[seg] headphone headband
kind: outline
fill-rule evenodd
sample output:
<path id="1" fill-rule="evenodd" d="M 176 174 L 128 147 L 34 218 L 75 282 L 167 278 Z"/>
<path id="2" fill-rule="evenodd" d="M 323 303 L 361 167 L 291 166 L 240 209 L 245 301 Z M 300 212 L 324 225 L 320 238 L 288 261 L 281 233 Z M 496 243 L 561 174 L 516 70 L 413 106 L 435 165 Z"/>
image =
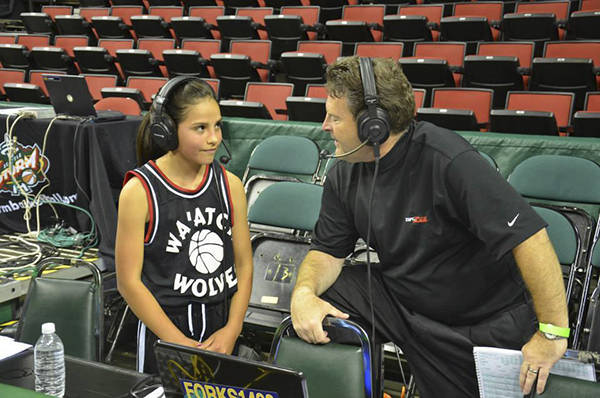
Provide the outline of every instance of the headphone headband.
<path id="1" fill-rule="evenodd" d="M 150 108 L 150 132 L 153 140 L 163 151 L 168 151 L 176 149 L 178 145 L 177 132 L 176 124 L 166 110 L 166 105 L 172 92 L 175 88 L 185 84 L 191 81 L 198 81 L 208 88 L 216 100 L 216 96 L 211 86 L 200 78 L 193 76 L 179 76 L 169 80 L 164 84 L 156 95 Z"/>
<path id="2" fill-rule="evenodd" d="M 376 84 L 373 70 L 373 66 L 371 58 L 359 57 L 359 68 L 364 94 L 364 101 L 368 110 L 359 115 L 358 120 L 358 133 L 361 141 L 366 141 L 371 145 L 379 145 L 386 141 L 389 136 L 390 128 L 388 114 L 386 110 L 379 106 Z"/>
<path id="3" fill-rule="evenodd" d="M 367 58 L 361 57 L 359 59 L 359 63 L 361 79 L 363 87 L 364 95 L 364 100 L 368 110 L 371 117 L 376 116 L 373 113 L 374 107 L 378 106 L 378 99 L 376 87 L 376 83 L 374 77 L 372 62 L 371 58 Z"/>
<path id="4" fill-rule="evenodd" d="M 202 80 L 198 78 L 193 76 L 179 76 L 174 78 L 167 81 L 160 89 L 156 95 L 154 99 L 151 108 L 155 114 L 162 114 L 167 101 L 168 97 L 173 89 L 178 86 L 192 80 Z"/>

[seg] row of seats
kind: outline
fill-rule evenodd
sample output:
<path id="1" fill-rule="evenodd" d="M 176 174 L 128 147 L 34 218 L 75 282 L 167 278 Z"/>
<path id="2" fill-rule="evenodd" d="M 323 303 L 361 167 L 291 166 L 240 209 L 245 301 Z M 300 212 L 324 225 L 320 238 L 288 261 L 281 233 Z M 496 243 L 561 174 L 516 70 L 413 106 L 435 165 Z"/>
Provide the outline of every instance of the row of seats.
<path id="1" fill-rule="evenodd" d="M 427 90 L 415 88 L 415 111 L 418 119 L 430 121 L 441 126 L 456 130 L 466 130 L 534 134 L 589 136 L 600 137 L 600 92 L 587 92 L 584 98 L 583 110 L 575 111 L 575 94 L 566 92 L 508 91 L 505 105 L 500 109 L 493 109 L 494 91 L 486 88 L 433 88 L 429 100 Z M 325 116 L 325 104 L 326 92 L 322 84 L 307 84 L 304 92 L 297 95 L 293 83 L 282 83 L 246 82 L 241 100 L 220 99 L 221 109 L 224 116 L 321 122 Z M 126 113 L 133 114 L 149 109 L 153 97 L 167 80 L 167 77 L 149 77 L 129 76 L 125 86 L 117 86 L 118 79 L 117 75 L 84 74 L 93 98 L 97 101 L 107 97 L 125 97 L 133 99 L 137 105 Z M 29 84 L 25 84 L 26 71 L 16 69 L 0 69 L 0 93 L 3 99 L 20 102 L 49 103 L 48 94 L 42 79 L 43 73 L 65 73 L 61 71 L 29 70 Z M 228 98 L 222 96 L 221 80 L 206 78 L 220 98 Z"/>
<path id="2" fill-rule="evenodd" d="M 551 135 L 567 135 L 586 137 L 600 137 L 600 92 L 590 92 L 586 93 L 584 110 L 573 113 L 574 97 L 573 93 L 529 91 L 508 91 L 505 109 L 491 109 L 493 94 L 491 89 L 472 88 L 433 88 L 431 107 L 421 107 L 416 110 L 416 119 L 428 121 L 453 130 L 464 131 L 487 131 L 524 134 Z M 415 99 L 419 107 L 419 99 L 424 102 L 425 92 L 421 89 L 415 89 Z"/>
<path id="3" fill-rule="evenodd" d="M 93 40 L 100 38 L 166 37 L 180 40 L 186 38 L 210 38 L 223 39 L 224 50 L 231 39 L 270 39 L 283 47 L 293 47 L 294 41 L 317 37 L 321 39 L 340 40 L 345 44 L 345 56 L 352 50 L 354 43 L 368 41 L 428 41 L 435 40 L 472 42 L 498 40 L 532 40 L 542 44 L 546 40 L 573 39 L 600 39 L 600 35 L 595 28 L 600 15 L 595 4 L 589 2 L 589 9 L 575 11 L 574 2 L 559 0 L 546 2 L 517 2 L 512 11 L 507 13 L 504 2 L 456 3 L 448 16 L 443 4 L 414 5 L 400 6 L 396 15 L 386 15 L 386 5 L 352 5 L 344 6 L 339 20 L 329 20 L 320 24 L 320 10 L 319 6 L 297 7 L 283 6 L 276 15 L 273 7 L 253 8 L 238 8 L 235 15 L 225 15 L 225 7 L 191 7 L 185 16 L 183 7 L 151 7 L 145 15 L 143 6 L 118 6 L 110 8 L 82 8 L 77 15 L 70 14 L 70 9 L 45 7 L 43 13 L 22 13 L 21 18 L 29 33 L 64 34 L 86 34 Z M 537 48 L 541 52 L 541 44 Z"/>
<path id="4" fill-rule="evenodd" d="M 107 74 L 119 76 L 119 86 L 130 76 L 172 77 L 182 75 L 192 75 L 207 78 L 218 78 L 222 81 L 221 98 L 243 98 L 246 83 L 250 81 L 287 81 L 295 84 L 294 96 L 304 96 L 306 84 L 324 82 L 325 67 L 341 56 L 343 43 L 333 41 L 300 41 L 296 51 L 283 53 L 279 62 L 270 58 L 272 42 L 265 40 L 237 40 L 230 42 L 230 53 L 219 53 L 219 40 L 185 39 L 181 48 L 176 48 L 174 39 L 138 39 L 138 49 L 133 48 L 134 42 L 130 39 L 101 39 L 98 47 L 81 46 L 87 39 L 83 36 L 56 36 L 55 43 L 63 47 L 46 45 L 50 37 L 43 35 L 18 36 L 19 44 L 0 44 L 0 62 L 6 69 L 44 69 L 68 73 Z M 585 92 L 598 90 L 600 80 L 597 65 L 600 65 L 600 41 L 546 42 L 542 57 L 534 57 L 534 42 L 478 42 L 476 55 L 465 55 L 466 42 L 419 42 L 414 45 L 412 57 L 403 57 L 405 49 L 404 43 L 356 43 L 355 55 L 390 57 L 399 61 L 413 87 L 427 89 L 426 105 L 430 103 L 431 88 L 459 86 L 494 89 L 493 108 L 504 109 L 507 91 L 528 89 L 534 91 L 566 91 L 575 93 L 574 112 L 584 109 Z"/>
<path id="5" fill-rule="evenodd" d="M 143 6 L 117 6 L 110 8 L 81 8 L 76 15 L 59 15 L 69 10 L 53 10 L 49 13 L 23 13 L 21 17 L 29 33 L 66 34 L 85 34 L 93 38 L 126 38 L 149 37 L 188 38 L 213 38 L 220 39 L 222 31 L 224 37 L 251 38 L 266 38 L 265 17 L 273 16 L 274 8 L 239 8 L 235 16 L 225 15 L 225 7 L 191 7 L 184 16 L 184 7 L 150 7 L 149 14 L 143 14 Z M 299 7 L 287 6 L 280 9 L 281 15 L 294 15 L 305 28 L 316 25 L 319 20 L 320 7 Z M 256 32 L 257 27 L 261 29 L 260 34 Z M 314 38 L 315 34 L 309 35 Z"/>
<path id="6" fill-rule="evenodd" d="M 466 88 L 435 88 L 432 93 L 431 106 L 425 103 L 426 93 L 424 89 L 414 89 L 415 99 L 415 112 L 418 120 L 425 120 L 456 131 L 489 131 L 510 133 L 554 135 L 567 135 L 587 137 L 600 137 L 600 92 L 590 92 L 586 94 L 584 110 L 572 113 L 574 97 L 572 93 L 509 91 L 505 109 L 491 109 L 493 94 L 491 89 Z M 220 100 L 222 116 L 284 120 L 320 122 L 324 121 L 326 92 L 323 85 L 309 84 L 302 96 L 293 96 L 294 86 L 288 83 L 247 82 L 242 100 Z M 130 77 L 125 87 L 116 87 L 117 76 L 85 74 L 85 78 L 94 100 L 99 102 L 97 109 L 120 110 L 129 115 L 140 115 L 142 110 L 148 110 L 153 97 L 167 80 L 166 78 Z M 25 76 L 24 71 L 0 69 L 0 93 L 7 99 L 19 102 L 50 102 L 41 76 L 47 71 L 30 71 L 30 79 L 34 84 L 11 83 Z M 220 79 L 205 79 L 219 96 Z"/>

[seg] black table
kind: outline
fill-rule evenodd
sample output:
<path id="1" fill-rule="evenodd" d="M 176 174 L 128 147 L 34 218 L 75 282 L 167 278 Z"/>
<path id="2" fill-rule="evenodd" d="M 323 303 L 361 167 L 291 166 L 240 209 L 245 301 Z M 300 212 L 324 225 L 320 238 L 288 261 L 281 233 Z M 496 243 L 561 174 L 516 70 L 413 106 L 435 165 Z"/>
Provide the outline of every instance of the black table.
<path id="1" fill-rule="evenodd" d="M 150 375 L 102 363 L 84 360 L 69 356 L 65 356 L 66 374 L 66 398 L 71 397 L 75 398 L 84 397 L 88 398 L 103 397 L 115 398 L 128 396 L 131 388 L 149 378 Z M 33 347 L 21 353 L 0 361 L 0 383 L 34 390 L 33 359 Z M 0 386 L 0 396 L 2 391 Z"/>

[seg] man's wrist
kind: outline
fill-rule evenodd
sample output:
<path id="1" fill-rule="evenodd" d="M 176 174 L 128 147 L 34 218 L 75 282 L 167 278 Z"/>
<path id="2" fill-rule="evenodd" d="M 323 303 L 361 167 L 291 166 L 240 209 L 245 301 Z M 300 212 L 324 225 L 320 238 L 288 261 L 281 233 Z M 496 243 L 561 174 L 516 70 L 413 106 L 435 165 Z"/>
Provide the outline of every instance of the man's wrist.
<path id="1" fill-rule="evenodd" d="M 293 290 L 292 295 L 315 295 L 315 294 L 314 290 L 307 286 L 295 286 L 297 287 Z"/>
<path id="2" fill-rule="evenodd" d="M 542 335 L 549 340 L 568 339 L 571 330 L 567 327 L 562 327 L 547 323 L 543 323 L 539 322 L 539 330 Z"/>

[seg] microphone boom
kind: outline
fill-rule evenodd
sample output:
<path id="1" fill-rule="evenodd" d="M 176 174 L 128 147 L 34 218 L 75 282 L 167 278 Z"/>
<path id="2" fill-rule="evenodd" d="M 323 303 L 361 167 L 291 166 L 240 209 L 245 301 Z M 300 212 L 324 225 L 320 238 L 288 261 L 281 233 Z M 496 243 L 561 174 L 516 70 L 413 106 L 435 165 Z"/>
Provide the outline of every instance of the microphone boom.
<path id="1" fill-rule="evenodd" d="M 324 153 L 325 150 L 321 152 L 321 157 L 324 159 L 336 158 L 340 158 L 351 155 L 359 150 L 368 143 L 368 139 L 364 141 L 359 145 L 353 149 L 347 152 L 345 152 L 339 155 L 333 154 L 328 154 Z"/>

